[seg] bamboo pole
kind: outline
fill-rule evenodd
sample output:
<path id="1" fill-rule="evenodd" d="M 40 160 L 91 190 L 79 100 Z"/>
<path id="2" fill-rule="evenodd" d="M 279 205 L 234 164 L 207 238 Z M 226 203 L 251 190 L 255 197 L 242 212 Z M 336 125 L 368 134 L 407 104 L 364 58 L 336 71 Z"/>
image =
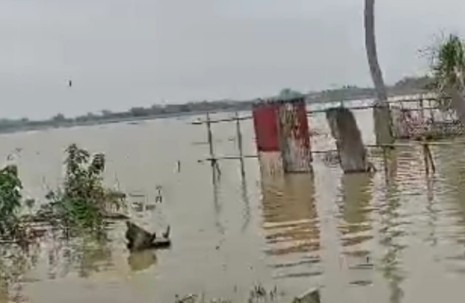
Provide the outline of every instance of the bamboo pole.
<path id="1" fill-rule="evenodd" d="M 422 143 L 423 147 L 423 152 L 425 167 L 426 174 L 429 175 L 430 173 L 430 167 L 431 169 L 431 173 L 433 173 L 433 175 L 436 171 L 436 169 L 432 155 L 429 145 L 427 141 L 423 139 Z"/>
<path id="2" fill-rule="evenodd" d="M 239 116 L 238 112 L 235 113 L 236 121 L 236 126 L 237 144 L 239 153 L 241 172 L 241 176 L 244 177 L 245 175 L 245 170 L 243 152 L 243 143 L 241 129 Z"/>
<path id="3" fill-rule="evenodd" d="M 215 157 L 213 143 L 213 136 L 211 128 L 211 121 L 209 113 L 207 111 L 206 118 L 207 134 L 208 140 L 210 157 L 209 160 L 211 164 L 211 166 L 213 170 L 213 175 L 215 179 L 220 177 L 221 173 L 217 162 L 217 158 Z"/>
<path id="4" fill-rule="evenodd" d="M 424 158 L 425 168 L 426 175 L 429 175 L 430 171 L 429 170 L 430 166 L 429 163 L 429 159 L 427 155 L 427 144 L 425 143 L 423 143 L 423 154 Z"/>
<path id="5" fill-rule="evenodd" d="M 421 120 L 423 123 L 425 120 L 425 114 L 424 107 L 424 103 L 423 99 L 420 98 L 419 103 L 420 110 Z"/>
<path id="6" fill-rule="evenodd" d="M 211 121 L 209 113 L 207 113 L 206 116 L 207 137 L 209 148 L 210 158 L 214 159 L 214 157 L 213 138 L 211 128 Z"/>

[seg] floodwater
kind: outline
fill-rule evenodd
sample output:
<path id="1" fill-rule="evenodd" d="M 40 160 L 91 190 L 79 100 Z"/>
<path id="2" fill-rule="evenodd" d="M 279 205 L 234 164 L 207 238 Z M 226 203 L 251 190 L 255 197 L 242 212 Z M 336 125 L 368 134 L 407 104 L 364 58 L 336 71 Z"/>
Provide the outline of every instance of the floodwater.
<path id="1" fill-rule="evenodd" d="M 162 187 L 163 201 L 161 209 L 163 219 L 171 225 L 172 249 L 129 255 L 125 248 L 123 223 L 114 225 L 110 234 L 112 242 L 99 244 L 87 239 L 76 239 L 70 243 L 51 238 L 29 251 L 30 257 L 23 258 L 12 250 L 0 263 L 2 273 L 10 277 L 13 282 L 0 288 L 0 302 L 8 302 L 7 297 L 18 302 L 51 303 L 60 302 L 103 302 L 119 303 L 174 302 L 175 294 L 204 293 L 208 298 L 223 297 L 243 302 L 252 286 L 259 283 L 268 288 L 277 287 L 285 303 L 311 288 L 321 287 L 322 302 L 380 302 L 428 303 L 445 300 L 449 303 L 463 302 L 465 278 L 465 217 L 464 186 L 465 168 L 464 145 L 440 145 L 432 149 L 437 170 L 434 176 L 426 177 L 420 147 L 402 148 L 390 156 L 386 174 L 379 151 L 370 154 L 379 171 L 373 175 L 343 176 L 339 167 L 325 163 L 323 155 L 314 158 L 314 178 L 304 174 L 284 176 L 278 174 L 261 176 L 257 159 L 245 160 L 245 177 L 241 176 L 239 161 L 220 161 L 221 176 L 213 183 L 211 166 L 197 161 L 208 157 L 205 126 L 190 126 L 191 118 L 148 121 L 137 124 L 119 124 L 12 134 L 0 136 L 0 157 L 18 163 L 26 197 L 41 198 L 49 188 L 57 187 L 62 176 L 65 146 L 74 142 L 94 152 L 104 152 L 107 157 L 106 183 L 128 193 L 141 193 L 148 202 L 156 200 L 157 186 Z M 216 155 L 237 155 L 234 124 L 218 124 L 213 127 Z M 313 139 L 313 150 L 334 149 L 323 115 L 310 119 L 311 128 L 323 133 Z M 373 143 L 371 114 L 366 110 L 356 114 L 366 144 Z M 256 154 L 252 123 L 248 121 L 242 123 L 245 154 Z M 182 163 L 179 173 L 177 166 L 178 159 Z"/>

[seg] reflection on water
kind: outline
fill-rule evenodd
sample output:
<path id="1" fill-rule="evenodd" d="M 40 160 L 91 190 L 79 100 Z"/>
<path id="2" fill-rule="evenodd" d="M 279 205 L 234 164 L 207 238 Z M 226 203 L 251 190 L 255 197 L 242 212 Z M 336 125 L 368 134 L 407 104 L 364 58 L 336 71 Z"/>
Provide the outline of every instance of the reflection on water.
<path id="1" fill-rule="evenodd" d="M 143 190 L 152 202 L 156 195 L 154 184 L 163 185 L 163 210 L 172 229 L 173 247 L 169 250 L 128 254 L 124 240 L 124 224 L 110 227 L 109 241 L 96 241 L 92 239 L 72 239 L 67 241 L 52 233 L 44 242 L 25 251 L 0 246 L 0 302 L 16 301 L 40 303 L 83 302 L 121 303 L 172 302 L 175 294 L 205 292 L 209 296 L 241 299 L 258 281 L 284 292 L 287 301 L 313 287 L 322 285 L 322 302 L 379 303 L 396 302 L 409 303 L 446 301 L 454 303 L 462 302 L 465 277 L 465 146 L 437 146 L 432 151 L 437 168 L 435 176 L 426 176 L 420 147 L 400 148 L 387 156 L 388 170 L 384 172 L 382 151 L 371 151 L 371 160 L 378 169 L 378 173 L 343 176 L 339 167 L 327 167 L 317 156 L 314 162 L 314 176 L 305 174 L 283 175 L 276 161 L 261 171 L 257 161 L 248 159 L 242 171 L 240 162 L 228 161 L 221 162 L 221 177 L 212 175 L 211 166 L 199 164 L 196 160 L 208 157 L 208 148 L 190 143 L 205 140 L 205 130 L 174 119 L 167 119 L 130 126 L 116 124 L 102 128 L 80 128 L 0 136 L 0 158 L 5 159 L 12 150 L 21 146 L 21 156 L 16 159 L 27 196 L 42 198 L 49 187 L 54 188 L 61 180 L 63 148 L 69 143 L 76 142 L 92 150 L 105 152 L 108 156 L 107 180 L 113 185 L 116 175 L 122 190 L 129 193 L 137 189 Z M 244 154 L 255 154 L 252 123 L 244 122 Z M 225 140 L 215 144 L 215 152 L 219 155 L 237 154 L 237 146 Z M 214 125 L 215 140 L 234 136 L 236 130 L 230 125 Z M 324 136 L 317 136 L 313 146 L 317 150 L 333 148 L 333 143 Z M 371 129 L 361 131 L 365 142 L 372 145 Z M 325 119 L 315 119 L 309 124 L 323 130 Z M 359 124 L 370 123 L 371 113 L 364 113 Z M 172 164 L 182 160 L 182 170 L 174 173 Z"/>
<path id="2" fill-rule="evenodd" d="M 222 211 L 222 206 L 219 200 L 221 181 L 221 176 L 220 169 L 218 164 L 213 164 L 212 162 L 211 168 L 212 172 L 211 174 L 212 178 L 213 198 L 214 208 L 215 212 L 215 216 L 214 216 L 216 221 L 215 224 L 220 234 L 224 234 L 225 230 L 225 228 L 219 219 L 220 216 Z"/>
<path id="3" fill-rule="evenodd" d="M 354 174 L 350 175 L 342 175 L 342 198 L 339 202 L 340 211 L 344 220 L 343 224 L 340 225 L 340 230 L 343 236 L 343 246 L 351 248 L 358 245 L 371 238 L 371 228 L 369 215 L 372 210 L 370 204 L 372 197 L 372 178 L 370 174 Z"/>
<path id="4" fill-rule="evenodd" d="M 94 273 L 110 270 L 113 266 L 112 257 L 112 252 L 109 240 L 97 240 L 93 238 L 85 237 L 68 240 L 58 236 L 55 233 L 47 241 L 41 245 L 45 247 L 46 256 L 44 256 L 44 260 L 47 270 L 47 275 L 49 279 L 54 279 L 66 277 L 69 273 L 73 272 L 77 273 L 79 277 L 84 278 L 90 277 Z"/>
<path id="5" fill-rule="evenodd" d="M 267 243 L 269 244 L 268 254 L 274 256 L 286 256 L 286 259 L 292 259 L 283 264 L 283 258 L 273 264 L 274 268 L 279 269 L 277 276 L 282 277 L 301 277 L 305 276 L 320 275 L 319 271 L 312 271 L 314 264 L 319 262 L 319 257 L 318 253 L 320 246 L 318 218 L 315 206 L 314 195 L 315 191 L 313 177 L 309 174 L 275 175 L 262 175 L 262 183 L 263 227 L 265 231 Z M 303 271 L 292 267 L 301 267 L 307 263 L 313 265 Z"/>
<path id="6" fill-rule="evenodd" d="M 241 170 L 240 168 L 241 175 L 240 173 L 241 179 L 241 196 L 244 203 L 244 208 L 243 215 L 244 221 L 242 225 L 242 229 L 243 233 L 248 227 L 251 219 L 251 211 L 250 206 L 249 191 L 248 189 L 244 163 L 244 160 L 241 160 L 240 163 Z"/>
<path id="7" fill-rule="evenodd" d="M 370 275 L 367 271 L 373 271 L 373 265 L 369 250 L 366 243 L 373 238 L 372 228 L 370 214 L 373 208 L 370 204 L 372 199 L 373 185 L 372 174 L 359 174 L 343 175 L 341 182 L 341 195 L 338 204 L 339 209 L 342 219 L 338 229 L 341 235 L 341 239 L 343 248 L 344 259 L 351 273 L 351 280 L 349 283 L 355 285 L 368 285 L 372 283 Z"/>
<path id="8" fill-rule="evenodd" d="M 390 295 L 389 302 L 396 303 L 400 303 L 404 293 L 401 287 L 401 284 L 404 279 L 404 275 L 402 271 L 402 262 L 400 259 L 400 255 L 406 246 L 400 243 L 399 239 L 403 237 L 405 233 L 404 227 L 400 213 L 401 202 L 396 180 L 388 183 L 388 186 L 385 191 L 386 196 L 382 201 L 379 213 L 381 218 L 380 245 L 385 247 L 385 253 L 381 258 L 379 266 L 388 283 L 390 290 Z M 397 169 L 395 173 L 400 173 Z"/>
<path id="9" fill-rule="evenodd" d="M 428 216 L 428 228 L 429 232 L 426 241 L 430 243 L 431 247 L 435 247 L 437 244 L 437 232 L 436 228 L 438 219 L 438 211 L 435 206 L 434 193 L 434 177 L 428 176 L 426 181 L 427 191 L 426 193 L 427 197 L 427 204 L 426 208 Z"/>
<path id="10" fill-rule="evenodd" d="M 444 229 L 444 223 L 440 221 L 439 212 L 433 203 L 435 219 L 436 230 L 435 244 L 438 250 L 440 245 L 446 243 L 449 248 L 445 255 L 447 271 L 461 276 L 465 275 L 465 254 L 463 249 L 465 242 L 465 201 L 464 203 L 465 189 L 464 185 L 465 179 L 465 162 L 463 144 L 452 148 L 448 147 L 440 147 L 437 153 L 440 159 L 439 162 L 440 169 L 439 176 L 440 180 L 436 180 L 435 185 L 441 180 L 442 186 L 440 193 L 435 192 L 434 198 L 438 198 L 446 203 L 449 218 L 447 231 L 447 241 L 440 239 L 438 234 Z M 449 159 L 452 161 L 444 161 L 444 159 Z"/>
<path id="11" fill-rule="evenodd" d="M 139 271 L 144 270 L 155 264 L 157 260 L 155 253 L 153 250 L 143 250 L 145 251 L 135 252 L 131 253 L 128 257 L 128 264 L 129 264 L 132 271 Z"/>
<path id="12" fill-rule="evenodd" d="M 24 302 L 22 282 L 24 281 L 24 275 L 36 265 L 38 256 L 40 252 L 39 246 L 36 244 L 32 244 L 27 250 L 14 245 L 4 244 L 0 246 L 0 302 Z"/>

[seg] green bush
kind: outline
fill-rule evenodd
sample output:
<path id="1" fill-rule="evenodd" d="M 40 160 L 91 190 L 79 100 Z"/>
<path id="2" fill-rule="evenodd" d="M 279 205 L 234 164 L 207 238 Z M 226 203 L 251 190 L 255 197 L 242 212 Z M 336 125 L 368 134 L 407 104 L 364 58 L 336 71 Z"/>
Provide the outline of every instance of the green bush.
<path id="1" fill-rule="evenodd" d="M 65 180 L 62 188 L 54 192 L 50 192 L 46 197 L 50 203 L 50 207 L 56 217 L 68 228 L 76 227 L 80 229 L 90 230 L 98 232 L 102 230 L 105 210 L 108 205 L 115 204 L 120 207 L 122 203 L 122 195 L 104 187 L 102 177 L 105 167 L 105 156 L 101 153 L 91 156 L 89 152 L 83 149 L 79 148 L 76 144 L 72 144 L 66 149 L 67 157 L 65 162 L 66 170 Z"/>
<path id="2" fill-rule="evenodd" d="M 10 165 L 0 170 L 0 237 L 4 238 L 7 237 L 14 237 L 14 232 L 18 223 L 17 213 L 21 206 L 21 197 L 22 184 L 20 179 L 19 179 L 17 166 Z"/>

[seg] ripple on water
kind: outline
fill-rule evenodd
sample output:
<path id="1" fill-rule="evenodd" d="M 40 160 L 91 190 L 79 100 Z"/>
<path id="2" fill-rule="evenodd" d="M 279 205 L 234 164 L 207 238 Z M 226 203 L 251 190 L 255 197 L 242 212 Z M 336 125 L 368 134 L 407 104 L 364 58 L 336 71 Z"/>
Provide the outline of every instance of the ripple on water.
<path id="1" fill-rule="evenodd" d="M 267 247 L 264 252 L 271 258 L 271 266 L 274 278 L 297 278 L 318 276 L 322 273 L 319 254 L 320 244 L 319 225 L 314 196 L 314 182 L 312 176 L 305 174 L 296 174 L 284 176 L 263 176 L 262 183 L 263 226 Z"/>

